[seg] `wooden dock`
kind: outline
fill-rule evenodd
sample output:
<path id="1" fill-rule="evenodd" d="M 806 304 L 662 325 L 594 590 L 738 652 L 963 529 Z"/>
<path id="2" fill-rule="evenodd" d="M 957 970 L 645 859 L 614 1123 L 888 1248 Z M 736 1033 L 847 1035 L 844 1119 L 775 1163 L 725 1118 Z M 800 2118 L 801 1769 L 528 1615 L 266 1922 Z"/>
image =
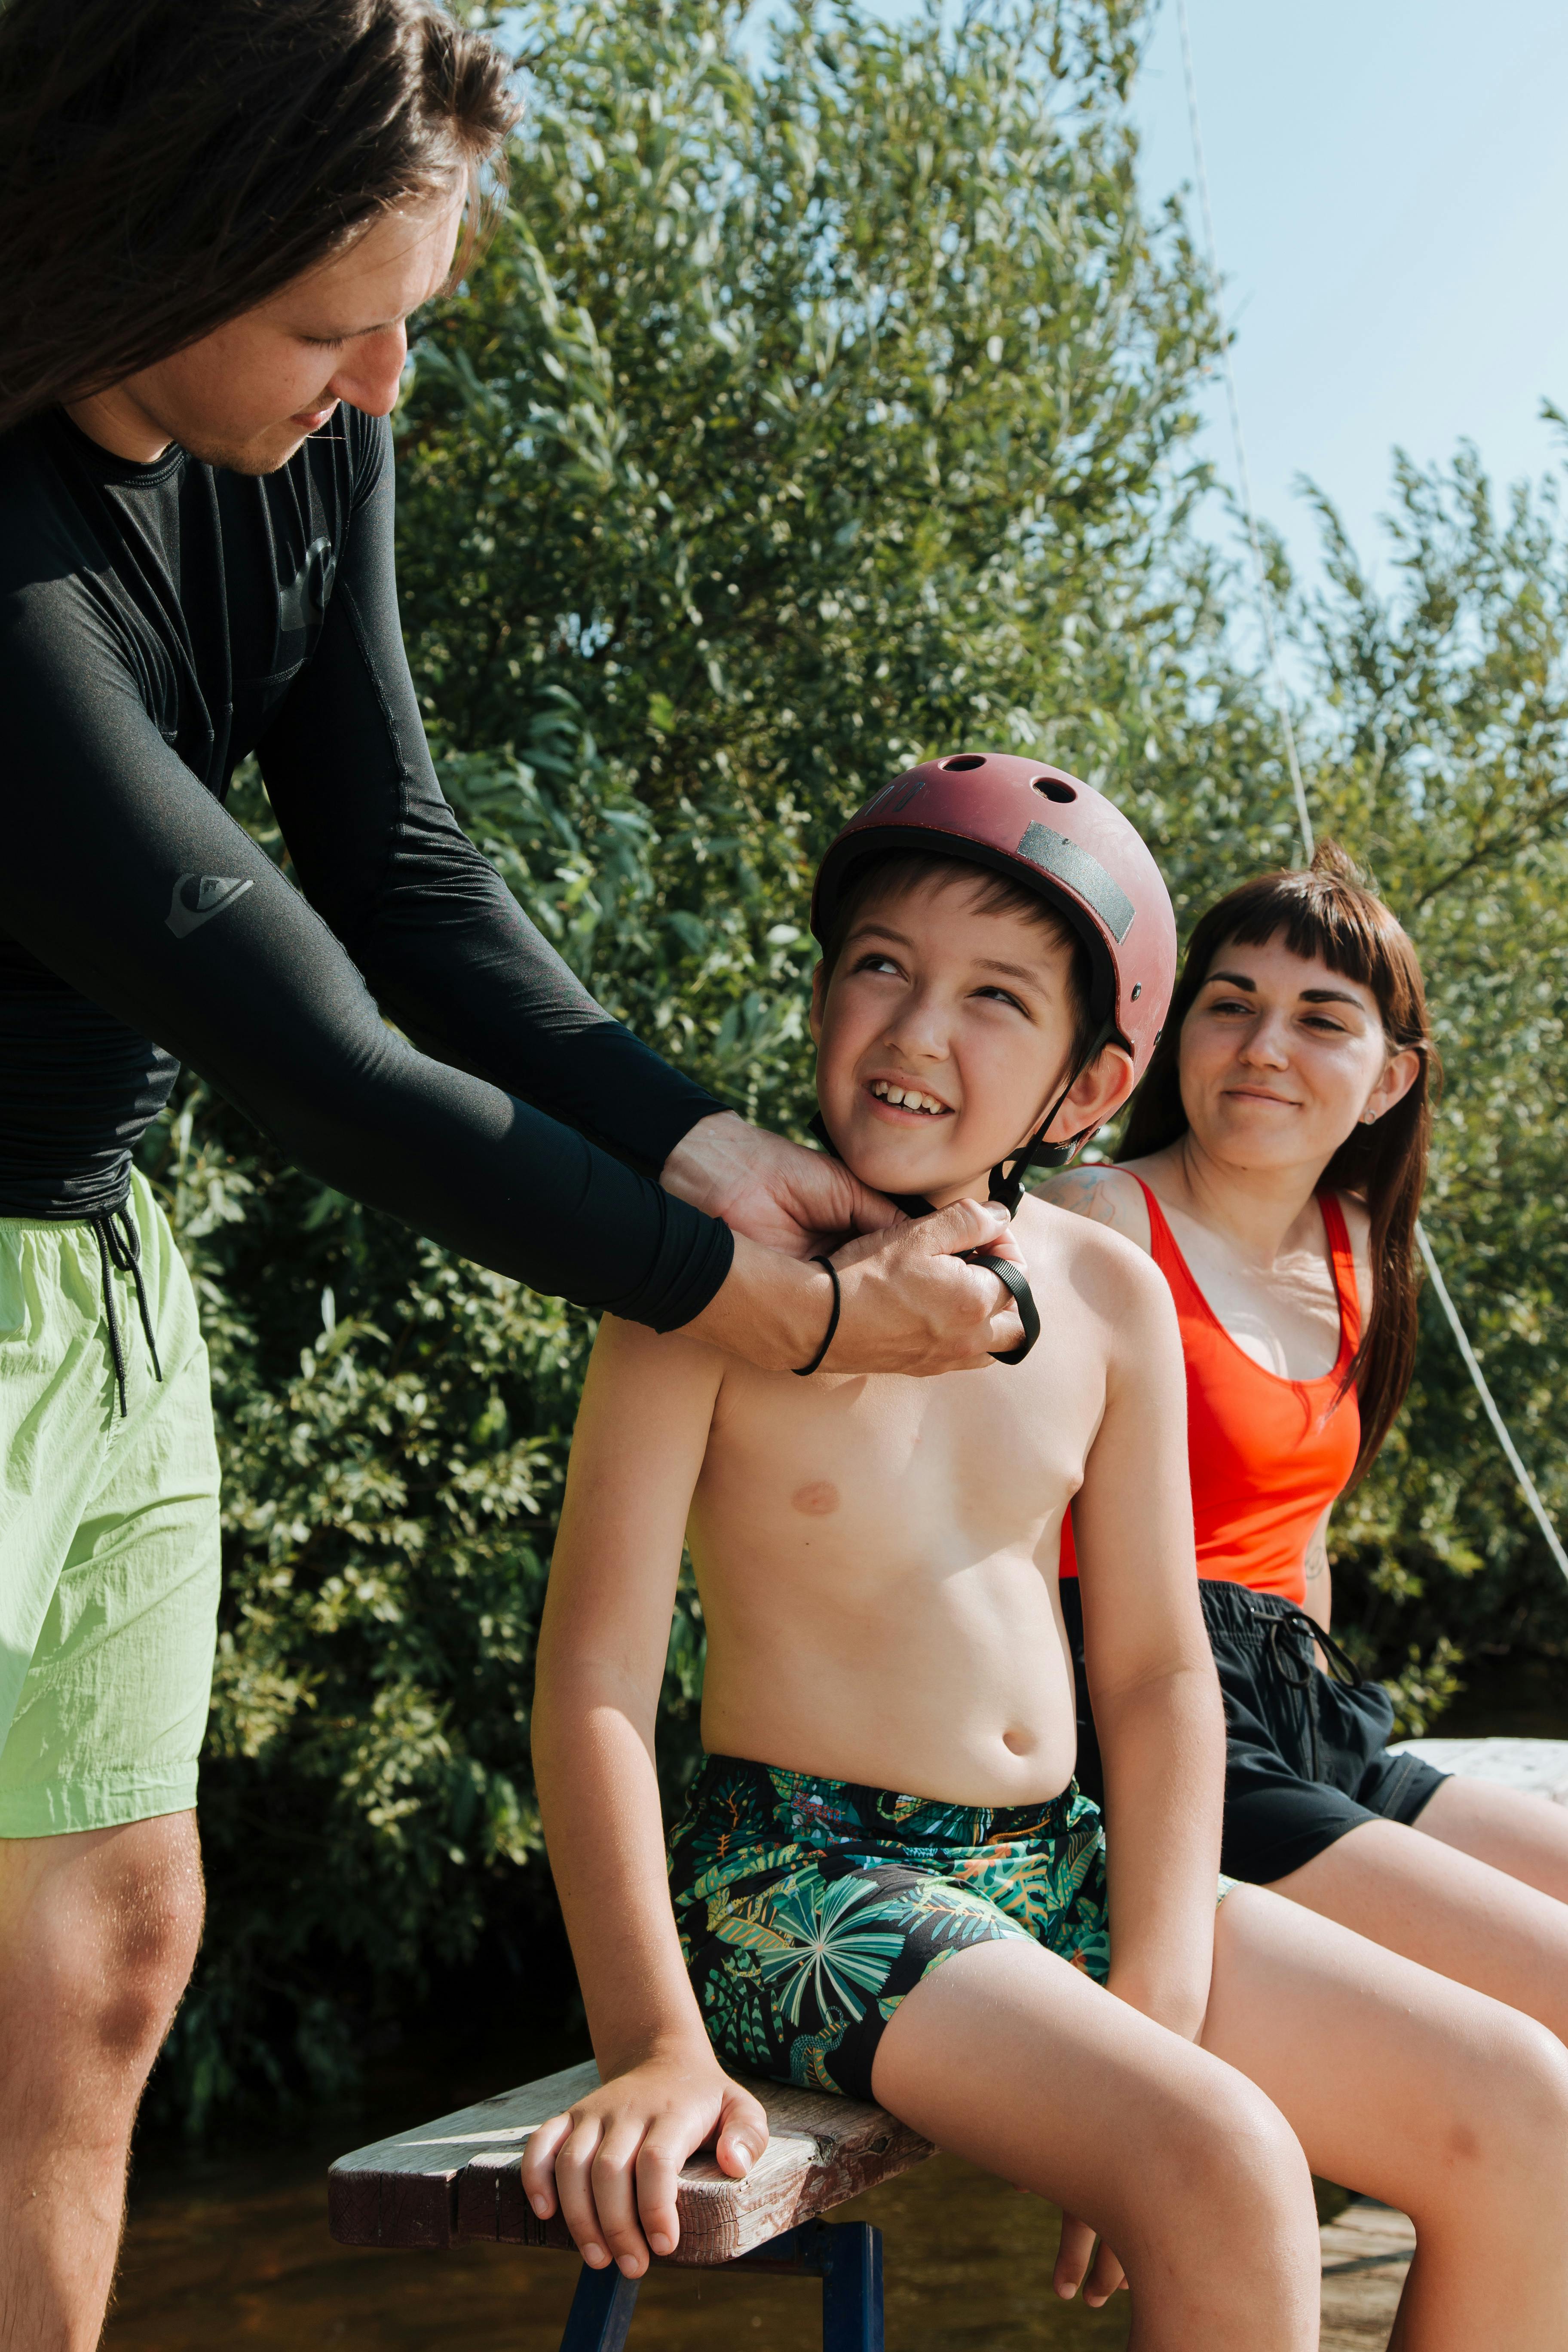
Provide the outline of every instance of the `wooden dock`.
<path id="1" fill-rule="evenodd" d="M 1415 2229 L 1406 2216 L 1379 2205 L 1356 2200 L 1321 2231 L 1322 2250 L 1322 2328 L 1320 2352 L 1363 2352 L 1363 2347 L 1385 2347 L 1415 2245 Z"/>

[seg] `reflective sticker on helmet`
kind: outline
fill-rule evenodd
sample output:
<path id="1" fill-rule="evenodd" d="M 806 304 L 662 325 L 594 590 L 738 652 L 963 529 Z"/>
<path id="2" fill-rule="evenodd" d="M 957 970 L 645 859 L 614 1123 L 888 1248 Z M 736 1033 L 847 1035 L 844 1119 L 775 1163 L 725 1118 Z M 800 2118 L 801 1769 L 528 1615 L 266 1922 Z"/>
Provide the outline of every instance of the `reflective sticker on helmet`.
<path id="1" fill-rule="evenodd" d="M 1065 885 L 1099 915 L 1119 945 L 1124 939 L 1134 919 L 1134 905 L 1097 859 L 1065 835 L 1036 821 L 1027 825 L 1018 844 L 1018 853 Z"/>
<path id="2" fill-rule="evenodd" d="M 858 822 L 863 822 L 875 813 L 885 818 L 900 813 L 920 794 L 927 789 L 927 779 L 900 777 L 895 779 L 886 786 L 860 811 Z"/>

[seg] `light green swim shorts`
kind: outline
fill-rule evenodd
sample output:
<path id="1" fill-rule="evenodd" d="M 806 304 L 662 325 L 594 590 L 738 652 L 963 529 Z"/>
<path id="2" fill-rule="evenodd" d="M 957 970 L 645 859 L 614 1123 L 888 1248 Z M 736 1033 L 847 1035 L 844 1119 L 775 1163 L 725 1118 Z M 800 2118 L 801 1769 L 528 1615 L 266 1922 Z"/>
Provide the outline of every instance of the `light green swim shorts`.
<path id="1" fill-rule="evenodd" d="M 19 1838 L 110 1827 L 193 1807 L 210 1690 L 219 1582 L 218 1479 L 207 1361 L 188 1274 L 145 1180 L 135 1174 L 129 1208 L 140 1238 L 142 1284 L 163 1378 L 157 1379 L 130 1265 L 109 1270 L 125 1378 L 123 1414 L 107 1321 L 99 1234 L 91 1223 L 0 1220 L 0 1837 Z"/>

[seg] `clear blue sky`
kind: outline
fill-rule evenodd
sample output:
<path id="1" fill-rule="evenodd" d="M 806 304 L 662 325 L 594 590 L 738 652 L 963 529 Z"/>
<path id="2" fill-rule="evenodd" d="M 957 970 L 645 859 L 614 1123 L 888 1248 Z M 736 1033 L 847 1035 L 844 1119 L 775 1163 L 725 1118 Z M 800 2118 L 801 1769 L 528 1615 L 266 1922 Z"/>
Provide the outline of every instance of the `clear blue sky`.
<path id="1" fill-rule="evenodd" d="M 1285 533 L 1297 564 L 1311 568 L 1316 533 L 1291 484 L 1305 473 L 1330 493 L 1370 556 L 1395 443 L 1425 464 L 1468 436 L 1500 482 L 1557 464 L 1563 439 L 1538 418 L 1542 394 L 1568 408 L 1568 12 L 1564 0 L 1188 0 L 1211 194 L 1253 485 L 1259 510 Z M 1151 198 L 1194 177 L 1174 0 L 1163 0 L 1135 100 Z M 1229 478 L 1231 444 L 1216 378 L 1208 446 Z"/>
<path id="2" fill-rule="evenodd" d="M 1315 567 L 1317 531 L 1293 485 L 1304 473 L 1334 499 L 1366 561 L 1373 559 L 1395 444 L 1424 464 L 1447 457 L 1468 436 L 1499 482 L 1541 474 L 1559 462 L 1560 437 L 1538 417 L 1543 394 L 1568 409 L 1568 0 L 1188 0 L 1212 201 L 1254 490 L 1260 512 L 1282 532 L 1300 572 Z M 1161 0 L 1133 108 L 1144 142 L 1143 186 L 1151 203 L 1194 177 L 1174 0 Z M 1230 437 L 1216 375 L 1206 448 L 1231 478 Z M 897 20 L 916 0 L 868 0 L 875 12 Z M 767 0 L 755 0 L 753 27 L 768 14 Z"/>

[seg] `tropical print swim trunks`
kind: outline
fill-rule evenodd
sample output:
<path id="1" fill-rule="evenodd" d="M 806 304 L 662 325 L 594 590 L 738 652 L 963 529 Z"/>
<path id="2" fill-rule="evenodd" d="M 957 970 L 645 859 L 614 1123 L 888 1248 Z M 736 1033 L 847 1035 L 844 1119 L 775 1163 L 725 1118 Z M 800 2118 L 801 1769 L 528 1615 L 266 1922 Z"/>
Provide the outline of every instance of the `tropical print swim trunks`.
<path id="1" fill-rule="evenodd" d="M 671 1895 L 684 1957 L 714 2048 L 729 2064 L 780 2081 L 868 2100 L 877 2042 L 901 1999 L 932 1969 L 969 1945 L 1015 1937 L 1034 1939 L 1103 1984 L 1110 1964 L 1103 1835 L 1098 1809 L 1073 1786 L 1047 1803 L 995 1810 L 948 1804 L 718 1756 L 707 1757 L 668 1841 Z"/>

